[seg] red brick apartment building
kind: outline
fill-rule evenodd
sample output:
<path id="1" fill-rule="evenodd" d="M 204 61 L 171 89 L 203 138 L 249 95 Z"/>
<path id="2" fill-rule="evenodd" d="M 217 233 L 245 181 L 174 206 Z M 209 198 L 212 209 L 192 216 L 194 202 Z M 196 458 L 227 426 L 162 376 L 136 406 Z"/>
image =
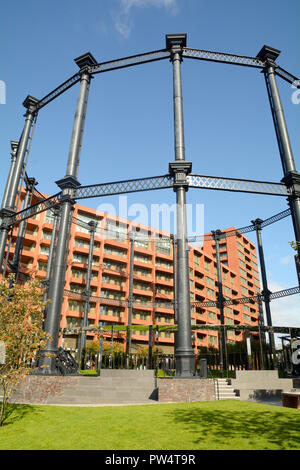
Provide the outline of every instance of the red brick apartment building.
<path id="1" fill-rule="evenodd" d="M 97 219 L 98 225 L 94 241 L 91 287 L 92 296 L 101 297 L 101 301 L 90 302 L 89 325 L 110 324 L 128 324 L 128 306 L 122 306 L 120 301 L 128 299 L 129 289 L 130 243 L 127 235 L 134 226 L 131 221 L 113 217 L 75 203 L 73 215 L 65 281 L 65 290 L 72 291 L 77 294 L 64 296 L 61 315 L 61 327 L 80 326 L 84 304 L 79 295 L 85 289 L 90 235 L 88 230 L 74 220 L 88 221 Z M 155 324 L 164 325 L 174 324 L 174 312 L 170 304 L 173 299 L 173 250 L 172 243 L 154 240 L 153 234 L 166 237 L 170 235 L 144 226 L 139 226 L 142 239 L 134 242 L 133 290 L 134 302 L 132 314 L 132 325 L 143 325 Z M 220 242 L 220 254 L 222 265 L 223 295 L 227 298 L 231 299 L 254 295 L 260 292 L 259 271 L 255 247 L 242 233 Z M 220 324 L 220 314 L 216 307 L 203 308 L 192 303 L 217 299 L 217 272 L 214 241 L 207 241 L 201 246 L 190 245 L 189 256 L 191 312 L 192 324 Z M 45 279 L 53 225 L 53 212 L 47 211 L 28 219 L 21 258 L 20 272 L 41 279 Z M 224 307 L 225 323 L 229 325 L 254 325 L 264 323 L 260 303 L 253 302 L 245 305 L 238 304 Z M 196 352 L 200 346 L 211 346 L 218 347 L 217 332 L 204 329 L 195 333 L 193 344 Z M 157 345 L 166 353 L 172 353 L 174 341 L 173 332 L 160 332 Z M 132 335 L 132 350 L 148 346 L 148 332 L 134 331 Z M 59 341 L 67 348 L 76 349 L 77 336 L 67 336 Z M 240 331 L 229 330 L 227 336 L 228 342 L 238 341 L 244 338 Z M 10 248 L 9 260 L 12 260 L 17 231 L 17 226 L 13 232 Z M 121 238 L 109 239 L 104 236 L 107 230 L 121 232 Z M 118 341 L 125 345 L 124 332 L 114 333 L 114 341 Z M 92 332 L 86 339 L 92 340 L 94 336 Z M 145 240 L 148 234 L 152 234 L 152 238 Z M 111 333 L 106 333 L 109 340 Z"/>

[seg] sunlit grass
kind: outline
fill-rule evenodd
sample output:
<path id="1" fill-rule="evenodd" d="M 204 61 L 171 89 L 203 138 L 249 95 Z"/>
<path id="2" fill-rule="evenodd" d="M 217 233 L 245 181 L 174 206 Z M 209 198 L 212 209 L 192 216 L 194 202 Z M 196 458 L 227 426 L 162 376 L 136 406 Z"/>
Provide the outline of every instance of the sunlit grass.
<path id="1" fill-rule="evenodd" d="M 223 401 L 169 404 L 138 405 L 132 406 L 78 407 L 27 405 L 10 405 L 10 414 L 5 425 L 0 430 L 0 450 L 38 450 L 42 449 L 59 450 L 93 449 L 98 450 L 189 450 L 204 449 L 208 450 L 223 449 L 255 450 L 272 449 L 276 450 L 300 449 L 300 410 L 240 401 L 227 400 Z"/>

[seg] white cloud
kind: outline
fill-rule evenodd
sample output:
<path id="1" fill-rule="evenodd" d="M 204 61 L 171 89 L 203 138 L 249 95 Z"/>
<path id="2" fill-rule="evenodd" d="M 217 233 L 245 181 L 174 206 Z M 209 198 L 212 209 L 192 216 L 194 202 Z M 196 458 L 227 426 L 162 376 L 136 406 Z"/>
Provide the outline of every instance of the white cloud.
<path id="1" fill-rule="evenodd" d="M 133 25 L 131 17 L 131 12 L 133 8 L 147 8 L 151 7 L 160 8 L 164 8 L 169 14 L 174 15 L 178 12 L 177 0 L 120 0 L 120 11 L 112 13 L 113 18 L 116 30 L 125 38 L 127 39 L 130 35 Z"/>

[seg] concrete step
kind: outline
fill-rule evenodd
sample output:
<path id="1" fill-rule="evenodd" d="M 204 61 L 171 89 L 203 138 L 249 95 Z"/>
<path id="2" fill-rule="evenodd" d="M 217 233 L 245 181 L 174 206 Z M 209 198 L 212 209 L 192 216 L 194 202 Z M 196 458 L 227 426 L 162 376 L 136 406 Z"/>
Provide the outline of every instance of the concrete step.
<path id="1" fill-rule="evenodd" d="M 231 385 L 231 381 L 228 379 L 217 379 L 215 383 L 215 388 L 216 398 L 217 400 L 230 399 L 241 399 L 235 394 L 234 389 Z"/>

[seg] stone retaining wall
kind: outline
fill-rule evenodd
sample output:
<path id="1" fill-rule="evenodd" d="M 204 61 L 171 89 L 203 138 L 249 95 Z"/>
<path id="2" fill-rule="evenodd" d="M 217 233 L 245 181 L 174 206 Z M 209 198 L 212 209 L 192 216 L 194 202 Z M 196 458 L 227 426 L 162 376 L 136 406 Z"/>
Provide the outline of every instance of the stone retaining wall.
<path id="1" fill-rule="evenodd" d="M 158 379 L 158 402 L 182 402 L 205 401 L 212 401 L 216 400 L 215 394 L 214 381 L 211 379 Z"/>

